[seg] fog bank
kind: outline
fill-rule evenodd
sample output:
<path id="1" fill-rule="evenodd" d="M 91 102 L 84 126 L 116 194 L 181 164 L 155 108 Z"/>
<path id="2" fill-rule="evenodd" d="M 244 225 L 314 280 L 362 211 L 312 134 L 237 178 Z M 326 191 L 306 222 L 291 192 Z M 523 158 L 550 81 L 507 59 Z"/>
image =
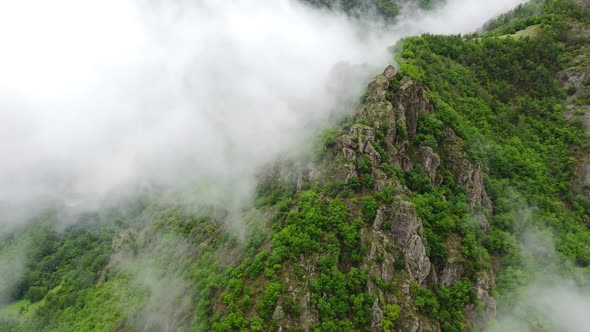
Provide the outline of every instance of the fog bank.
<path id="1" fill-rule="evenodd" d="M 352 19 L 340 13 L 317 9 L 287 0 L 190 1 L 106 0 L 102 1 L 78 0 L 23 0 L 0 2 L 0 156 L 0 225 L 15 224 L 38 208 L 62 206 L 77 210 L 95 209 L 106 203 L 119 201 L 153 185 L 202 187 L 207 197 L 225 196 L 228 191 L 242 202 L 251 190 L 255 171 L 281 153 L 295 149 L 307 135 L 326 124 L 331 115 L 350 112 L 368 79 L 392 60 L 386 49 L 402 36 L 426 32 L 439 33 L 464 33 L 473 31 L 487 20 L 523 1 L 503 0 L 486 3 L 475 0 L 449 0 L 445 6 L 428 13 L 406 7 L 397 26 L 387 26 L 376 18 Z M 340 80 L 334 70 L 337 65 L 351 70 L 350 80 Z"/>

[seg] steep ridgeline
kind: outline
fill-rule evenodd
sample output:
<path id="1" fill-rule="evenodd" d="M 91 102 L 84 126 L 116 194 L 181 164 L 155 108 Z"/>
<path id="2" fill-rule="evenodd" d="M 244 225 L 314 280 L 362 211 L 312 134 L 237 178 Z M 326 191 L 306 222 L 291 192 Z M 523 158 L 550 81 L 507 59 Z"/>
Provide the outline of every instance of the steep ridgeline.
<path id="1" fill-rule="evenodd" d="M 341 331 L 345 330 L 456 331 L 483 328 L 488 322 L 518 309 L 523 323 L 535 330 L 554 330 L 560 327 L 524 301 L 520 294 L 537 276 L 561 278 L 575 277 L 581 287 L 588 287 L 590 258 L 590 206 L 588 198 L 578 190 L 577 171 L 589 150 L 581 121 L 566 121 L 567 110 L 573 106 L 581 117 L 587 109 L 581 97 L 568 98 L 559 79 L 573 57 L 579 57 L 588 40 L 579 30 L 588 28 L 589 11 L 570 1 L 542 1 L 520 7 L 501 29 L 481 36 L 424 36 L 405 39 L 399 49 L 400 72 L 390 66 L 370 84 L 357 113 L 341 127 L 325 133 L 325 146 L 315 167 L 299 169 L 292 175 L 281 165 L 261 183 L 260 191 L 266 202 L 281 202 L 282 209 L 273 225 L 271 245 L 234 271 L 229 291 L 217 307 L 223 313 L 212 329 L 229 330 L 248 326 L 248 320 L 262 323 L 265 330 L 304 330 Z M 552 245 L 529 247 L 538 233 L 552 235 Z M 242 307 L 238 304 L 247 296 L 257 305 Z"/>
<path id="2" fill-rule="evenodd" d="M 491 232 L 487 216 L 492 213 L 492 206 L 484 187 L 482 167 L 471 160 L 463 150 L 464 144 L 452 128 L 442 128 L 445 144 L 430 146 L 425 144 L 419 126 L 435 112 L 430 89 L 407 76 L 396 74 L 396 70 L 390 66 L 370 83 L 362 105 L 352 120 L 341 129 L 327 134 L 324 153 L 319 167 L 300 171 L 294 205 L 281 222 L 276 224 L 267 264 L 272 270 L 256 278 L 253 284 L 265 284 L 258 312 L 276 328 L 288 329 L 293 328 L 329 330 L 391 330 L 418 331 L 460 330 L 464 327 L 473 327 L 495 316 L 496 304 L 490 293 L 495 287 L 495 280 L 488 259 L 477 246 L 477 235 Z"/>

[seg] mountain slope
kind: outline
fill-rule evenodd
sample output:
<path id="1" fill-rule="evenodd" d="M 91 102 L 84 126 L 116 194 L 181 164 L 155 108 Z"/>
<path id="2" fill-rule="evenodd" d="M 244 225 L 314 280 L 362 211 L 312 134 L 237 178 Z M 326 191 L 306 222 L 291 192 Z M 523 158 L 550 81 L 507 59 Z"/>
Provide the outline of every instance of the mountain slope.
<path id="1" fill-rule="evenodd" d="M 538 274 L 576 277 L 579 284 L 588 288 L 590 267 L 590 206 L 584 169 L 588 169 L 588 143 L 583 121 L 588 115 L 588 85 L 582 77 L 588 73 L 588 11 L 568 0 L 529 3 L 489 24 L 490 33 L 468 36 L 424 36 L 407 38 L 397 45 L 399 71 L 390 66 L 370 83 L 354 115 L 326 132 L 308 160 L 281 160 L 261 172 L 256 208 L 237 212 L 223 206 L 179 207 L 152 196 L 131 209 L 107 211 L 86 216 L 86 221 L 60 232 L 49 231 L 59 215 L 44 216 L 28 230 L 2 241 L 2 259 L 12 259 L 20 237 L 38 245 L 27 257 L 24 275 L 14 282 L 13 293 L 0 295 L 13 301 L 0 315 L 2 330 L 26 331 L 137 330 L 155 331 L 172 330 L 301 330 L 344 331 L 348 330 L 455 331 L 484 328 L 487 322 L 514 311 L 522 312 L 524 323 L 537 331 L 561 328 L 518 296 Z M 537 234 L 551 235 L 555 250 L 538 240 Z M 532 28 L 537 32 L 523 38 L 518 32 Z"/>

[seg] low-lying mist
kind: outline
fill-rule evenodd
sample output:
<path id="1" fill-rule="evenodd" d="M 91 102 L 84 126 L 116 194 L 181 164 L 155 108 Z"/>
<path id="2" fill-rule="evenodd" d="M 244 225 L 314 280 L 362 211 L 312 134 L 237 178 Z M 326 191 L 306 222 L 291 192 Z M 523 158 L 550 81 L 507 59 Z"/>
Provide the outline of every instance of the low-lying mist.
<path id="1" fill-rule="evenodd" d="M 52 1 L 24 0 L 0 3 L 0 73 L 0 226 L 15 225 L 39 209 L 58 206 L 78 211 L 96 208 L 134 196 L 137 191 L 152 187 L 203 186 L 204 197 L 214 200 L 231 192 L 237 202 L 247 201 L 253 185 L 255 171 L 281 154 L 296 149 L 305 137 L 341 114 L 349 113 L 369 78 L 394 59 L 386 49 L 402 36 L 424 32 L 441 33 L 464 33 L 473 31 L 487 20 L 524 1 L 506 0 L 485 3 L 477 0 L 449 0 L 445 6 L 429 13 L 407 7 L 395 25 L 387 25 L 376 17 L 353 19 L 341 13 L 314 8 L 295 1 L 281 0 L 234 1 L 200 0 L 155 1 L 139 0 L 58 0 Z"/>

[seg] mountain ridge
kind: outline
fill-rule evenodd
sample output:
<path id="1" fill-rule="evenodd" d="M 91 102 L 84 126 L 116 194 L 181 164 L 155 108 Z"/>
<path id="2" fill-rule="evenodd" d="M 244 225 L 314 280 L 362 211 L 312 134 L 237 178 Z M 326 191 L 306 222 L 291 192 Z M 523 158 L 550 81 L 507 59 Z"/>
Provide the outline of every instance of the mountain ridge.
<path id="1" fill-rule="evenodd" d="M 187 207 L 145 198 L 132 209 L 89 214 L 61 234 L 53 229 L 60 215 L 46 215 L 21 235 L 37 245 L 13 291 L 9 314 L 0 314 L 0 328 L 9 331 L 125 330 L 158 331 L 174 330 L 327 331 L 452 331 L 494 329 L 494 323 L 515 312 L 527 327 L 540 330 L 560 329 L 564 324 L 520 297 L 538 275 L 573 278 L 582 289 L 590 284 L 590 206 L 584 170 L 588 168 L 588 134 L 582 123 L 588 115 L 588 86 L 582 78 L 588 71 L 588 12 L 571 1 L 535 1 L 500 18 L 495 30 L 480 35 L 452 36 L 425 35 L 403 39 L 397 46 L 396 67 L 389 66 L 372 80 L 355 113 L 324 133 L 308 161 L 284 158 L 260 172 L 255 208 L 234 211 L 228 206 Z M 531 26 L 539 26 L 535 35 L 516 38 L 510 36 Z M 0 249 L 12 248 L 8 238 Z"/>

